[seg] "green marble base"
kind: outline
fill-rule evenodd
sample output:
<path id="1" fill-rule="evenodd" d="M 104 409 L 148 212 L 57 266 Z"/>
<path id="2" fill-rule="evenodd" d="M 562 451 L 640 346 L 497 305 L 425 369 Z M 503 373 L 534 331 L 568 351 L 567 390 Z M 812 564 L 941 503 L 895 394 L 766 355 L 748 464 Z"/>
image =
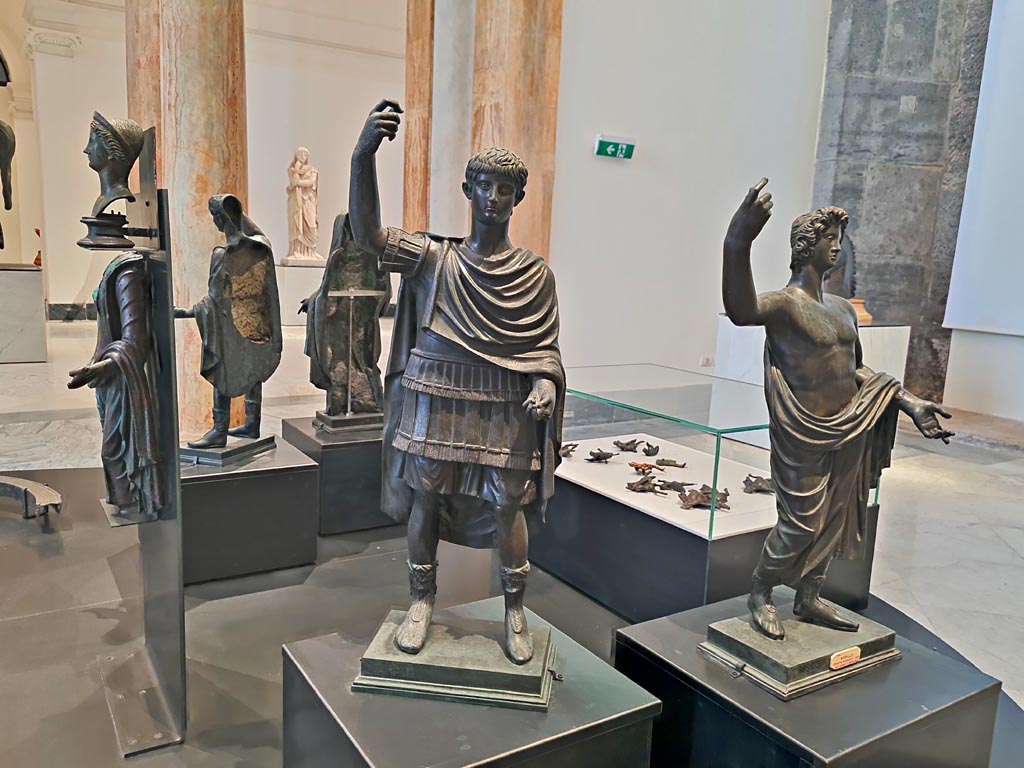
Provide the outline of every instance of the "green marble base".
<path id="1" fill-rule="evenodd" d="M 391 610 L 360 660 L 360 672 L 352 684 L 352 690 L 480 704 L 493 706 L 546 711 L 550 702 L 555 652 L 549 627 L 530 628 L 534 644 L 534 655 L 530 662 L 520 666 L 513 663 L 504 654 L 504 622 L 469 619 L 441 611 L 435 612 L 424 648 L 416 655 L 403 653 L 394 644 L 395 633 L 405 616 L 405 611 Z"/>
<path id="2" fill-rule="evenodd" d="M 895 646 L 895 631 L 833 604 L 829 603 L 843 617 L 861 624 L 857 632 L 847 632 L 826 628 L 803 621 L 793 615 L 791 605 L 779 605 L 779 612 L 786 638 L 774 641 L 757 630 L 748 616 L 727 619 L 709 625 L 706 641 L 699 644 L 698 649 L 706 656 L 726 665 L 783 700 L 795 698 L 899 658 L 901 653 Z"/>

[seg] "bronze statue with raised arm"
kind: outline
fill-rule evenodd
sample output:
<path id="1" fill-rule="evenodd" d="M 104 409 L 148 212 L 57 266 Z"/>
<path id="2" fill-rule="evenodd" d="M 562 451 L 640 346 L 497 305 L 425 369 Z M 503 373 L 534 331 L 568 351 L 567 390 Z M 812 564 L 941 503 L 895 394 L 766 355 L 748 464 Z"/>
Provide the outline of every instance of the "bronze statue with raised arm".
<path id="1" fill-rule="evenodd" d="M 726 313 L 736 325 L 765 326 L 765 392 L 769 411 L 772 478 L 776 489 L 778 521 L 768 536 L 755 572 L 748 604 L 755 626 L 768 637 L 781 640 L 785 633 L 772 600 L 773 587 L 784 583 L 797 589 L 793 612 L 801 619 L 838 630 L 856 631 L 857 627 L 818 598 L 829 564 L 835 558 L 863 558 L 869 490 L 889 463 L 899 410 L 907 414 L 925 437 L 945 440 L 953 435 L 939 423 L 937 416 L 950 417 L 940 406 L 909 394 L 893 377 L 864 366 L 855 311 L 848 300 L 822 292 L 823 278 L 839 256 L 848 216 L 841 208 L 830 206 L 799 216 L 791 226 L 791 279 L 782 290 L 756 294 L 750 264 L 751 245 L 769 219 L 773 203 L 764 178 L 750 189 L 730 223 L 724 245 L 723 297 Z"/>
<path id="2" fill-rule="evenodd" d="M 378 257 L 382 268 L 402 275 L 389 363 L 385 378 L 384 484 L 382 507 L 392 518 L 408 522 L 409 573 L 412 604 L 394 639 L 400 651 L 416 654 L 424 645 L 435 599 L 438 538 L 473 547 L 498 549 L 505 600 L 505 652 L 512 662 L 523 665 L 533 656 L 533 646 L 522 602 L 528 573 L 528 523 L 542 521 L 559 457 L 565 381 L 558 344 L 559 322 L 554 276 L 540 256 L 509 241 L 509 219 L 525 195 L 527 168 L 509 149 L 487 148 L 470 159 L 462 189 L 471 206 L 471 233 L 465 238 L 440 237 L 382 227 L 374 157 L 384 138 L 395 139 L 402 109 L 396 102 L 382 100 L 369 115 L 353 152 L 349 201 L 352 236 L 359 248 Z"/>

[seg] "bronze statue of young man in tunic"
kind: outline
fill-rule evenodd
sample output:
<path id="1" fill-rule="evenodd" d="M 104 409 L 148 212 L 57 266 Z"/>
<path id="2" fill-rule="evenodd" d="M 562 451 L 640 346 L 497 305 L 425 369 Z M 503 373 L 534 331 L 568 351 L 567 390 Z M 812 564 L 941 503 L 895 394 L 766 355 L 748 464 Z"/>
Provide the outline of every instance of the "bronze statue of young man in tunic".
<path id="1" fill-rule="evenodd" d="M 382 268 L 402 274 L 390 360 L 385 378 L 384 511 L 399 521 L 408 520 L 409 572 L 412 604 L 395 637 L 396 646 L 406 653 L 418 653 L 426 639 L 436 592 L 436 555 L 439 538 L 467 546 L 498 549 L 505 600 L 505 650 L 510 660 L 522 665 L 532 658 L 533 648 L 522 605 L 528 571 L 528 522 L 540 521 L 553 490 L 554 470 L 559 460 L 565 381 L 558 344 L 559 322 L 554 278 L 544 261 L 530 250 L 514 247 L 508 237 L 509 218 L 526 193 L 527 169 L 518 157 L 506 149 L 486 149 L 468 161 L 463 191 L 471 205 L 472 229 L 467 238 L 445 238 L 381 227 L 374 156 L 384 138 L 395 139 L 400 120 L 398 103 L 385 100 L 378 104 L 367 119 L 351 159 L 350 222 L 356 245 L 379 258 Z"/>
<path id="2" fill-rule="evenodd" d="M 855 311 L 848 300 L 822 292 L 823 277 L 837 260 L 848 218 L 844 210 L 831 206 L 797 217 L 791 229 L 791 279 L 783 290 L 756 294 L 750 266 L 750 246 L 771 216 L 771 193 L 760 193 L 768 181 L 764 178 L 750 190 L 731 221 L 724 245 L 723 297 L 726 313 L 736 325 L 765 326 L 765 392 L 769 410 L 771 449 L 771 472 L 777 495 L 778 522 L 768 536 L 754 574 L 748 605 L 756 628 L 775 640 L 785 635 L 772 599 L 772 587 L 786 583 L 797 590 L 793 611 L 801 619 L 839 630 L 857 630 L 818 597 L 832 558 L 863 558 L 869 490 L 889 463 L 899 411 L 906 412 L 925 437 L 947 440 L 952 434 L 939 423 L 937 415 L 950 417 L 940 406 L 908 393 L 891 375 L 874 372 L 863 364 Z"/>

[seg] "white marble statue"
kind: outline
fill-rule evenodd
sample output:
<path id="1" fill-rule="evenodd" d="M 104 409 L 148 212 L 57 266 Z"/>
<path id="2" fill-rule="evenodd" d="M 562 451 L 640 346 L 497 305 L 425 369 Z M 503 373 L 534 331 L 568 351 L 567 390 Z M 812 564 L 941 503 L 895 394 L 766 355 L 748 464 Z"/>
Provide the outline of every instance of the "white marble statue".
<path id="1" fill-rule="evenodd" d="M 295 152 L 293 161 L 288 168 L 289 183 L 287 188 L 288 202 L 289 252 L 284 263 L 300 260 L 324 260 L 316 250 L 318 237 L 318 170 L 309 163 L 309 150 L 300 146 Z"/>

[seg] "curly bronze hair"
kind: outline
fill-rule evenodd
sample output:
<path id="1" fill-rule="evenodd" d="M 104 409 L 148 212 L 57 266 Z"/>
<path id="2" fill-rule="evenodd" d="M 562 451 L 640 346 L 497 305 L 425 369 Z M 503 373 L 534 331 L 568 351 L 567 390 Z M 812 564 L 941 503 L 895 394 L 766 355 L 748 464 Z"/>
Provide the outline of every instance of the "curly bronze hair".
<path id="1" fill-rule="evenodd" d="M 490 147 L 476 154 L 468 161 L 465 174 L 466 182 L 472 184 L 478 174 L 493 174 L 506 177 L 516 185 L 519 191 L 523 191 L 527 183 L 528 171 L 522 160 L 514 153 L 506 148 Z"/>
<path id="2" fill-rule="evenodd" d="M 90 124 L 90 128 L 96 135 L 112 160 L 117 163 L 126 164 L 130 168 L 138 157 L 142 150 L 144 138 L 144 131 L 138 123 L 129 119 L 116 119 L 109 120 L 98 112 L 94 112 L 94 117 Z"/>
<path id="3" fill-rule="evenodd" d="M 809 213 L 803 214 L 795 219 L 791 227 L 790 241 L 792 250 L 790 267 L 793 272 L 802 268 L 810 258 L 811 252 L 825 231 L 831 226 L 835 225 L 839 227 L 841 238 L 849 221 L 848 215 L 844 209 L 836 206 L 826 206 Z"/>

